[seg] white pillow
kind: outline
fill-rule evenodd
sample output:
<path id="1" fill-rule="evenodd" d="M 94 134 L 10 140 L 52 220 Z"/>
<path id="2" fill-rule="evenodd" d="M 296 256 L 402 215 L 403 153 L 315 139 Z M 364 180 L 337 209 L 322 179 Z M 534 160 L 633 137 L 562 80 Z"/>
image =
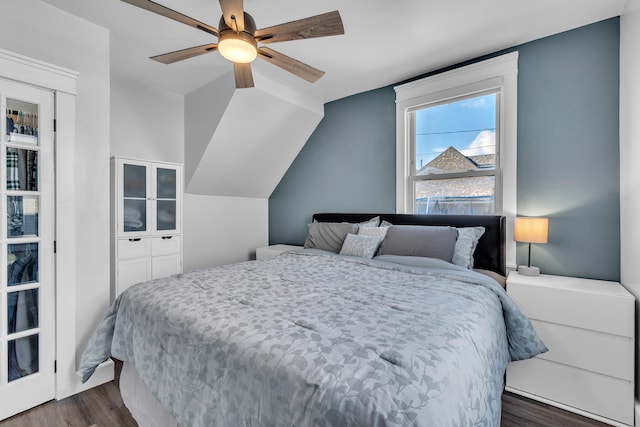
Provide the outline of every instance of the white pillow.
<path id="1" fill-rule="evenodd" d="M 358 235 L 349 233 L 346 237 L 339 254 L 342 255 L 366 258 L 372 258 L 375 254 L 383 240 L 383 237 L 377 236 Z"/>
<path id="2" fill-rule="evenodd" d="M 364 226 L 360 226 L 359 230 L 358 231 L 358 235 L 373 236 L 382 237 L 383 239 L 386 235 L 389 228 L 389 226 L 374 227 Z"/>
<path id="3" fill-rule="evenodd" d="M 457 228 L 458 232 L 458 237 L 454 249 L 454 253 L 452 259 L 452 263 L 469 269 L 473 268 L 474 262 L 473 255 L 478 241 L 485 231 L 485 227 L 463 227 L 461 228 Z"/>

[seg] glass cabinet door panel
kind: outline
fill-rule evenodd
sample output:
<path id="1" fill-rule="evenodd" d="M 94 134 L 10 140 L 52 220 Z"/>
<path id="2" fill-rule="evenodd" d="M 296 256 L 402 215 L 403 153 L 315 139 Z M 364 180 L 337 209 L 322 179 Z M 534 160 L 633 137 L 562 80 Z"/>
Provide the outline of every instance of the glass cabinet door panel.
<path id="1" fill-rule="evenodd" d="M 7 281 L 9 286 L 37 282 L 38 280 L 38 243 L 23 243 L 19 244 L 11 244 L 7 245 Z"/>
<path id="2" fill-rule="evenodd" d="M 157 174 L 156 178 L 157 184 L 156 195 L 158 199 L 176 199 L 176 169 L 157 168 Z"/>
<path id="3" fill-rule="evenodd" d="M 38 152 L 33 150 L 23 149 L 8 147 L 6 151 L 6 190 L 38 191 Z"/>
<path id="4" fill-rule="evenodd" d="M 11 334 L 38 327 L 38 289 L 31 289 L 22 291 L 8 293 L 7 307 L 8 309 L 7 323 L 8 327 L 7 333 Z"/>
<path id="5" fill-rule="evenodd" d="M 21 143 L 25 143 L 37 145 L 38 141 L 38 105 L 13 99 L 7 98 L 6 103 L 6 133 L 8 142 Z"/>
<path id="6" fill-rule="evenodd" d="M 146 200 L 134 199 L 123 199 L 123 217 L 124 219 L 123 224 L 125 232 L 138 232 L 147 230 L 146 217 Z"/>
<path id="7" fill-rule="evenodd" d="M 157 229 L 163 231 L 176 229 L 176 200 L 157 200 L 157 221 L 156 225 Z"/>
<path id="8" fill-rule="evenodd" d="M 126 198 L 147 198 L 146 189 L 146 167 L 144 166 L 128 164 L 124 164 L 123 169 L 123 196 Z"/>
<path id="9" fill-rule="evenodd" d="M 11 381 L 39 372 L 39 336 L 38 334 L 8 341 L 8 380 Z"/>
<path id="10" fill-rule="evenodd" d="M 10 237 L 38 236 L 39 196 L 7 196 L 7 236 Z"/>

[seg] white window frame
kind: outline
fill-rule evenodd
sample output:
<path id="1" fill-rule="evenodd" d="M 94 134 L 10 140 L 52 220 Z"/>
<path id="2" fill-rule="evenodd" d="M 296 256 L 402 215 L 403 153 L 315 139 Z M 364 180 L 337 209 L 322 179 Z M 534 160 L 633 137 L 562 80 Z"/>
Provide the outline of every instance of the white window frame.
<path id="1" fill-rule="evenodd" d="M 517 89 L 518 51 L 507 54 L 405 84 L 394 87 L 396 94 L 396 213 L 413 213 L 414 205 L 414 185 L 412 177 L 412 152 L 414 125 L 410 112 L 457 98 L 479 94 L 489 91 L 495 91 L 498 98 L 497 123 L 498 127 L 496 144 L 499 157 L 496 167 L 495 214 L 507 216 L 507 236 L 513 236 L 513 223 L 516 212 L 517 168 Z M 507 266 L 515 266 L 515 242 L 507 237 Z"/>

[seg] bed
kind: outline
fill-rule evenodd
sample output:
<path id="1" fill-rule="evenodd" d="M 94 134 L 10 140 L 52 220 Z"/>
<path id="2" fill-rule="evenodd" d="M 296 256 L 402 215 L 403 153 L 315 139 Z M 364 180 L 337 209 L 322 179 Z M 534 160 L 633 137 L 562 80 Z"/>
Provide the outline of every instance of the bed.
<path id="1" fill-rule="evenodd" d="M 125 362 L 120 382 L 124 401 L 141 426 L 404 426 L 499 425 L 504 373 L 508 362 L 535 356 L 546 349 L 529 323 L 494 278 L 505 274 L 505 218 L 498 216 L 432 216 L 389 214 L 315 214 L 309 228 L 305 249 L 290 251 L 268 260 L 252 261 L 201 270 L 135 285 L 119 296 L 96 329 L 82 357 L 80 371 L 86 381 L 97 365 L 112 356 Z M 454 253 L 466 234 L 479 234 L 471 246 L 471 264 L 462 266 L 446 259 L 454 232 Z M 372 240 L 378 241 L 372 254 Z"/>

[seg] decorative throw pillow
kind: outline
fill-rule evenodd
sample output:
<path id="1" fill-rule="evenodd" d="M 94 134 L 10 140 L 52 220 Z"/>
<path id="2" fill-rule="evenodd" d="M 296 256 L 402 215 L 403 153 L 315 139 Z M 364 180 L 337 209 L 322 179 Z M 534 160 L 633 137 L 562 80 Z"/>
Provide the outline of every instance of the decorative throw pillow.
<path id="1" fill-rule="evenodd" d="M 380 217 L 378 216 L 376 216 L 366 221 L 360 222 L 359 225 L 361 227 L 376 227 L 379 225 L 380 221 Z"/>
<path id="2" fill-rule="evenodd" d="M 458 238 L 456 242 L 452 259 L 452 263 L 469 269 L 473 268 L 474 262 L 473 255 L 478 241 L 485 231 L 485 227 L 464 227 L 462 228 L 458 228 Z"/>
<path id="3" fill-rule="evenodd" d="M 308 225 L 308 234 L 303 248 L 314 248 L 321 249 L 337 253 L 339 252 L 348 233 L 357 233 L 358 225 L 349 223 L 340 223 L 314 222 Z"/>
<path id="4" fill-rule="evenodd" d="M 389 226 L 383 227 L 370 227 L 360 226 L 358 231 L 358 235 L 375 236 L 376 236 L 384 238 L 386 235 L 389 228 Z"/>
<path id="5" fill-rule="evenodd" d="M 393 225 L 389 229 L 379 251 L 380 255 L 388 254 L 392 255 L 415 256 L 438 258 L 446 261 L 451 262 L 458 234 L 457 229 L 453 227 L 439 226 Z"/>
<path id="6" fill-rule="evenodd" d="M 387 227 L 393 225 L 393 224 L 388 221 L 384 220 L 382 220 L 380 224 L 381 227 Z"/>
<path id="7" fill-rule="evenodd" d="M 384 237 L 376 236 L 359 235 L 348 233 L 339 254 L 342 255 L 366 258 L 372 258 L 378 249 Z"/>

